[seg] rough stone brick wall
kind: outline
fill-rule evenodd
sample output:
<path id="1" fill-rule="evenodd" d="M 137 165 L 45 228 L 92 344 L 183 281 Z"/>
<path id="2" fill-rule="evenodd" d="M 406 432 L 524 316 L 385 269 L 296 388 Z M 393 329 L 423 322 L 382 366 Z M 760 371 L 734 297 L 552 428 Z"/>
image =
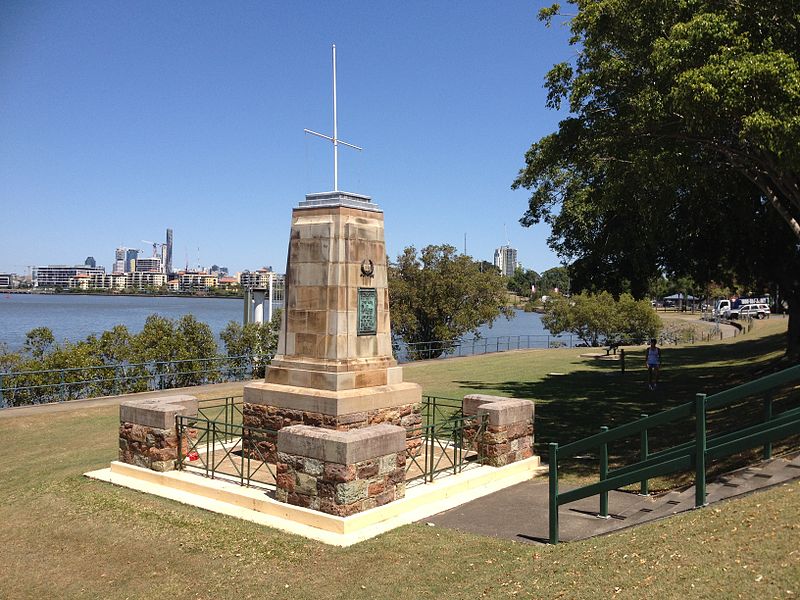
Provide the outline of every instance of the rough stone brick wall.
<path id="1" fill-rule="evenodd" d="M 533 423 L 522 421 L 503 426 L 488 426 L 486 431 L 480 437 L 480 441 L 478 445 L 478 452 L 483 458 L 484 464 L 498 467 L 529 458 L 533 456 Z"/>
<path id="2" fill-rule="evenodd" d="M 266 457 L 268 462 L 277 462 L 276 444 L 278 431 L 284 427 L 295 425 L 308 425 L 337 430 L 350 430 L 384 423 L 406 428 L 407 450 L 413 457 L 421 453 L 421 442 L 419 438 L 421 431 L 418 427 L 421 423 L 421 403 L 416 403 L 337 416 L 258 404 L 247 403 L 243 404 L 243 422 L 246 427 L 252 427 L 274 431 L 276 433 L 263 433 L 253 432 L 251 438 L 259 451 L 250 453 L 252 458 Z"/>
<path id="3" fill-rule="evenodd" d="M 405 496 L 405 450 L 348 465 L 282 453 L 278 454 L 276 485 L 276 498 L 280 501 L 339 516 L 347 516 L 382 505 Z"/>
<path id="4" fill-rule="evenodd" d="M 169 429 L 160 429 L 128 422 L 121 422 L 119 429 L 119 460 L 122 462 L 157 471 L 169 471 L 175 468 L 178 457 L 178 437 L 174 427 Z M 184 456 L 188 451 L 188 438 L 184 437 L 182 441 L 182 452 Z M 196 436 L 196 431 L 188 431 L 189 435 Z"/>

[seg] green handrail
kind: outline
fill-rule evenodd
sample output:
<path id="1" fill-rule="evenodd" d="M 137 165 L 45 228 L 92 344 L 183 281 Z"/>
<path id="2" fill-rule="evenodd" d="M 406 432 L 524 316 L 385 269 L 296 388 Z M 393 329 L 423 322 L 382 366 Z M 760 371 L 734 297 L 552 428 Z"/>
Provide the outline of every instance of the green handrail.
<path id="1" fill-rule="evenodd" d="M 713 395 L 697 394 L 695 400 L 651 416 L 642 415 L 640 419 L 609 430 L 605 426 L 601 432 L 560 447 L 557 443 L 550 443 L 549 537 L 551 545 L 558 543 L 558 506 L 600 494 L 600 516 L 608 516 L 607 492 L 639 482 L 643 493 L 647 494 L 649 478 L 695 468 L 695 507 L 706 505 L 706 461 L 728 456 L 763 444 L 765 458 L 771 457 L 771 442 L 800 433 L 800 407 L 773 414 L 771 390 L 800 380 L 800 364 L 781 371 Z M 734 403 L 747 397 L 764 393 L 764 422 L 721 435 L 707 436 L 707 411 Z M 569 457 L 585 451 L 599 449 L 601 457 L 600 481 L 562 493 L 558 492 L 558 461 L 560 457 Z M 649 429 L 694 416 L 695 422 L 694 439 L 655 453 L 649 453 L 647 433 Z M 607 449 L 610 442 L 638 434 L 640 438 L 641 457 L 637 463 L 611 470 L 607 466 Z"/>

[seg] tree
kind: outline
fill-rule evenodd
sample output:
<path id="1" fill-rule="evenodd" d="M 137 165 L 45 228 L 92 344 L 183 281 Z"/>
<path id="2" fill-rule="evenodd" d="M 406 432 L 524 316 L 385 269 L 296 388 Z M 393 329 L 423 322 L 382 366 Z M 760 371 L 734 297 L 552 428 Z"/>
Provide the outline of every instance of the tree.
<path id="1" fill-rule="evenodd" d="M 225 345 L 227 357 L 231 357 L 230 365 L 234 369 L 243 371 L 252 366 L 252 378 L 264 377 L 266 365 L 270 363 L 277 350 L 282 314 L 282 310 L 276 310 L 271 321 L 267 323 L 249 323 L 244 326 L 235 321 L 230 321 L 224 330 L 220 333 L 220 337 Z"/>
<path id="2" fill-rule="evenodd" d="M 552 333 L 557 334 L 568 332 L 576 335 L 589 346 L 595 346 L 625 341 L 640 343 L 646 339 L 655 336 L 661 325 L 660 320 L 648 301 L 637 301 L 628 294 L 622 294 L 617 302 L 609 292 L 602 292 L 598 294 L 584 293 L 576 294 L 569 298 L 558 296 L 547 301 L 541 323 Z"/>
<path id="3" fill-rule="evenodd" d="M 34 360 L 41 360 L 48 351 L 52 349 L 55 343 L 55 339 L 52 331 L 47 327 L 40 327 L 30 330 L 26 335 L 26 339 L 23 347 L 25 352 L 29 353 Z"/>
<path id="4" fill-rule="evenodd" d="M 560 293 L 567 293 L 570 288 L 570 280 L 567 268 L 563 267 L 554 267 L 543 272 L 541 277 L 540 286 L 540 292 L 543 294 L 552 294 L 556 289 Z"/>
<path id="5" fill-rule="evenodd" d="M 662 274 L 693 277 L 701 286 L 712 281 L 728 286 L 735 280 L 752 290 L 779 283 L 791 307 L 787 355 L 800 359 L 800 190 L 800 77 L 798 11 L 796 3 L 788 0 L 760 4 L 699 0 L 690 3 L 623 0 L 576 0 L 577 14 L 571 19 L 572 43 L 580 47 L 574 64 L 559 63 L 547 74 L 548 106 L 558 108 L 567 101 L 572 114 L 561 122 L 557 131 L 536 142 L 526 154 L 526 164 L 512 186 L 533 190 L 528 210 L 521 220 L 525 226 L 544 220 L 552 224 L 551 246 L 568 261 L 576 289 L 629 289 L 639 298 L 647 291 L 648 282 Z M 539 13 L 548 24 L 561 9 L 556 5 Z"/>
<path id="6" fill-rule="evenodd" d="M 517 267 L 514 273 L 509 279 L 507 285 L 509 290 L 520 296 L 530 297 L 541 291 L 538 287 L 541 277 L 536 271 Z M 536 292 L 532 292 L 533 286 L 537 286 Z"/>
<path id="7" fill-rule="evenodd" d="M 455 247 L 448 245 L 429 245 L 418 254 L 414 247 L 407 247 L 389 269 L 389 292 L 393 335 L 402 339 L 409 347 L 409 354 L 414 358 L 435 358 L 446 352 L 455 340 L 468 333 L 478 336 L 478 329 L 482 324 L 491 323 L 501 315 L 511 318 L 513 311 L 508 306 L 504 280 L 495 269 L 481 272 L 480 265 L 464 254 L 457 254 Z"/>

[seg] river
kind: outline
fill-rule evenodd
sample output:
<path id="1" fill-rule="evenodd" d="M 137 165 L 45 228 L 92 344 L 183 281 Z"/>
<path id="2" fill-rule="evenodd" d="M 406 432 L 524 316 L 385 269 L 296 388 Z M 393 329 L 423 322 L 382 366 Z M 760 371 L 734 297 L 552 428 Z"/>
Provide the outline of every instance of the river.
<path id="1" fill-rule="evenodd" d="M 99 334 L 119 324 L 124 324 L 133 334 L 140 331 L 149 315 L 156 314 L 176 320 L 186 314 L 193 314 L 196 319 L 209 325 L 217 337 L 230 320 L 241 322 L 243 310 L 242 300 L 233 298 L 198 298 L 138 296 L 77 295 L 67 294 L 0 294 L 0 343 L 5 343 L 10 350 L 17 350 L 23 345 L 26 333 L 32 329 L 43 326 L 51 329 L 57 341 L 79 341 L 92 334 Z M 480 327 L 481 336 L 488 337 L 546 334 L 538 314 L 518 311 L 512 320 L 498 319 L 492 328 Z"/>

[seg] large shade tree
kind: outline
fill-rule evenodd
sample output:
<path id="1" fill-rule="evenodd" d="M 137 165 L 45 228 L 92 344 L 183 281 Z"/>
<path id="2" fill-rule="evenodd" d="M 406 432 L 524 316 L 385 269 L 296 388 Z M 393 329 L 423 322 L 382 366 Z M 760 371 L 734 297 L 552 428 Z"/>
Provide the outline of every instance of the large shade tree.
<path id="1" fill-rule="evenodd" d="M 788 355 L 800 359 L 800 194 L 800 9 L 795 1 L 782 0 L 766 3 L 699 0 L 577 0 L 569 20 L 577 55 L 574 61 L 555 65 L 547 75 L 548 104 L 552 109 L 568 105 L 570 115 L 560 123 L 557 131 L 533 144 L 513 186 L 532 190 L 529 207 L 521 221 L 528 226 L 544 220 L 552 225 L 551 245 L 572 264 L 573 288 L 629 290 L 642 297 L 649 281 L 665 272 L 673 276 L 689 275 L 699 282 L 717 281 L 755 290 L 768 283 L 778 283 L 790 307 Z M 557 4 L 539 13 L 547 23 L 560 18 L 561 8 Z"/>

